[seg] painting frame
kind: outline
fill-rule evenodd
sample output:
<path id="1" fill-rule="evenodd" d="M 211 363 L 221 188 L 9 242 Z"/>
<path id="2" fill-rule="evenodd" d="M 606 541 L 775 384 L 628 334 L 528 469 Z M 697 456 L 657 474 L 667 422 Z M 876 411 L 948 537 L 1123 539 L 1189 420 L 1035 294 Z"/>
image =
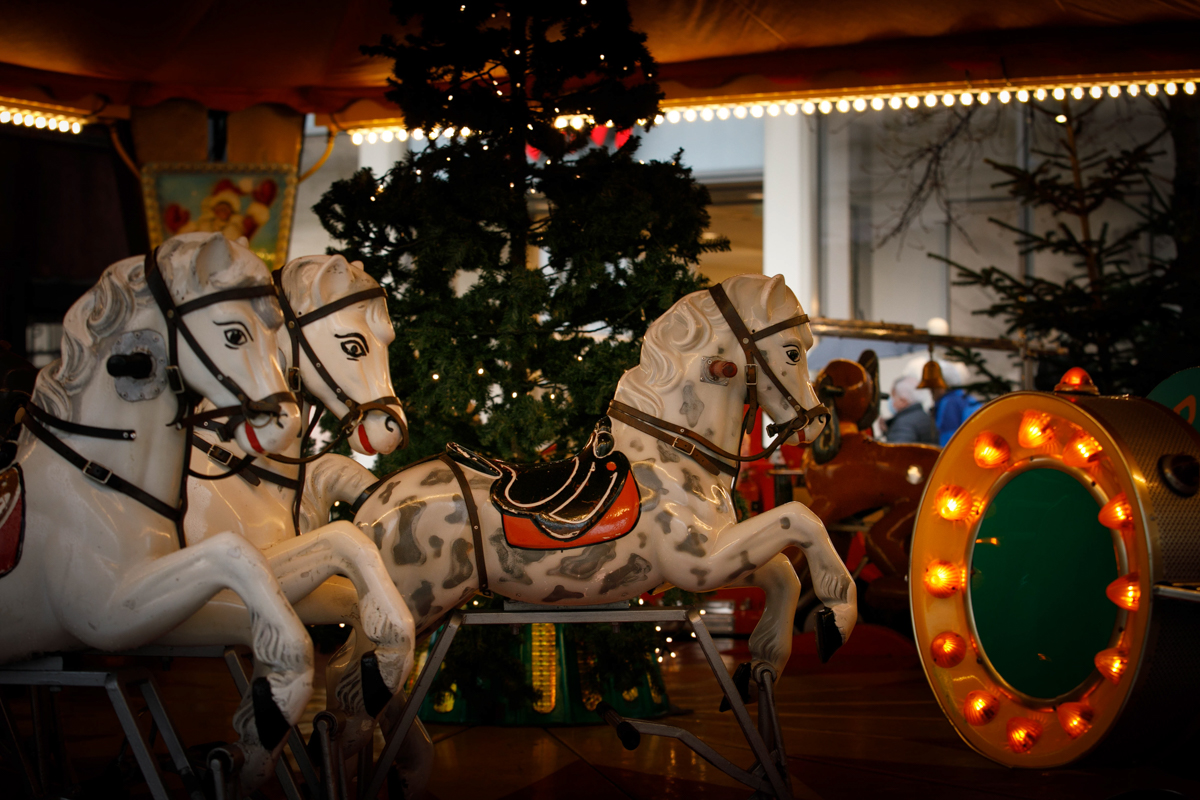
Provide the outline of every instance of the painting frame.
<path id="1" fill-rule="evenodd" d="M 298 182 L 296 166 L 282 163 L 172 162 L 146 163 L 141 170 L 141 182 L 148 229 L 150 247 L 155 248 L 171 235 L 196 230 L 219 230 L 233 240 L 239 232 L 250 240 L 252 250 L 273 270 L 283 266 L 287 257 Z M 214 204 L 220 216 L 213 216 Z M 164 218 L 171 211 L 171 221 Z"/>

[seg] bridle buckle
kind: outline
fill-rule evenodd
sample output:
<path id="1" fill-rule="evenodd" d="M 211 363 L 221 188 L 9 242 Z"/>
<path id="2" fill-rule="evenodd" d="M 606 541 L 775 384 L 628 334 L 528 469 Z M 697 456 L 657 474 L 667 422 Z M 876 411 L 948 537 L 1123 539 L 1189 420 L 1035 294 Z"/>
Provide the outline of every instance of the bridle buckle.
<path id="1" fill-rule="evenodd" d="M 169 386 L 171 390 L 174 394 L 183 394 L 186 389 L 181 373 L 180 368 L 176 365 L 168 365 L 166 368 L 166 375 Z"/>
<path id="2" fill-rule="evenodd" d="M 300 368 L 293 366 L 287 370 L 287 383 L 289 388 L 295 395 L 302 391 L 302 382 Z"/>
<path id="3" fill-rule="evenodd" d="M 84 475 L 90 479 L 102 485 L 107 485 L 113 475 L 111 470 L 96 462 L 88 461 L 81 470 Z"/>
<path id="4" fill-rule="evenodd" d="M 212 444 L 207 451 L 207 454 L 211 460 L 223 466 L 229 466 L 234 457 L 232 452 L 216 446 Z"/>
<path id="5" fill-rule="evenodd" d="M 686 455 L 691 456 L 695 453 L 696 449 L 695 444 L 676 437 L 672 443 L 673 447 Z M 689 449 L 685 449 L 685 445 Z"/>
<path id="6" fill-rule="evenodd" d="M 746 365 L 746 387 L 757 386 L 757 372 L 756 365 L 752 363 Z"/>

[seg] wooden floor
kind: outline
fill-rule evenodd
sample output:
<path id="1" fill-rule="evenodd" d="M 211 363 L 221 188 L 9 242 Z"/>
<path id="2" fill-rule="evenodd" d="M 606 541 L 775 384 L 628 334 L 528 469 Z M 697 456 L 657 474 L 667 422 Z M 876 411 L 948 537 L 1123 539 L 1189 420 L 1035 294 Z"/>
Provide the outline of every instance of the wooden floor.
<path id="1" fill-rule="evenodd" d="M 1050 771 L 1010 770 L 991 763 L 965 746 L 938 709 L 909 646 L 889 631 L 864 629 L 827 667 L 817 664 L 811 639 L 798 636 L 794 656 L 778 688 L 778 706 L 793 779 L 806 785 L 808 794 L 797 784 L 797 796 L 833 798 L 1110 798 L 1132 789 L 1170 789 L 1200 800 L 1200 761 L 1190 745 L 1187 757 L 1140 764 L 1114 762 Z M 643 798 L 647 800 L 747 798 L 750 792 L 675 741 L 645 737 L 637 751 L 626 751 L 608 726 L 524 728 L 429 726 L 436 743 L 436 765 L 427 796 L 441 800 L 504 800 Z M 58 695 L 71 767 L 84 790 L 75 795 L 94 798 L 145 797 L 144 784 L 123 792 L 111 765 L 122 743 L 113 714 L 100 690 L 66 689 Z M 156 678 L 187 745 L 231 738 L 228 721 L 237 700 L 220 660 L 176 659 L 167 670 L 155 663 Z M 664 676 L 672 703 L 693 712 L 665 720 L 695 733 L 733 761 L 747 767 L 754 760 L 730 713 L 718 714 L 719 690 L 696 645 L 685 645 L 667 662 Z M 745 642 L 718 639 L 728 669 L 747 658 Z M 10 763 L 0 764 L 0 798 L 21 796 Z M 5 693 L 24 731 L 29 731 L 26 698 Z M 322 706 L 319 692 L 305 719 Z M 266 797 L 281 797 L 277 787 L 266 787 Z"/>

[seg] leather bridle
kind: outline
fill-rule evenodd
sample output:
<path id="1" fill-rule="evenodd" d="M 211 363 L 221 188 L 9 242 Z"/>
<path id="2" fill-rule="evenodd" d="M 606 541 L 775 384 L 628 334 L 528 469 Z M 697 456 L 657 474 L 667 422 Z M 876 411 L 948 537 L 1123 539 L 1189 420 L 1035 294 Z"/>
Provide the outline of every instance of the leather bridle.
<path id="1" fill-rule="evenodd" d="M 617 400 L 612 401 L 607 412 L 609 416 L 668 444 L 693 459 L 713 476 L 722 472 L 736 479 L 739 463 L 767 458 L 791 436 L 821 418 L 828 420 L 831 412 L 822 404 L 805 409 L 770 367 L 757 342 L 775 333 L 809 323 L 808 314 L 794 316 L 755 332 L 750 331 L 733 306 L 722 286 L 718 284 L 708 289 L 719 310 L 737 339 L 745 358 L 746 392 L 745 401 L 746 409 L 740 431 L 743 436 L 754 423 L 759 408 L 758 375 L 759 368 L 794 411 L 793 418 L 783 423 L 775 423 L 768 426 L 767 433 L 775 437 L 762 452 L 749 456 L 729 452 L 692 430 L 649 414 Z M 706 449 L 708 453 L 697 449 L 697 445 Z"/>
<path id="2" fill-rule="evenodd" d="M 186 482 L 188 476 L 193 424 L 230 434 L 243 420 L 254 426 L 253 415 L 279 416 L 282 402 L 296 402 L 291 392 L 278 392 L 260 400 L 252 400 L 232 378 L 224 374 L 203 349 L 184 321 L 184 315 L 216 303 L 275 296 L 275 289 L 269 285 L 236 288 L 213 293 L 184 304 L 176 305 L 158 267 L 157 248 L 146 256 L 144 272 L 147 285 L 164 318 L 168 331 L 168 363 L 166 370 L 169 385 L 177 399 L 178 407 L 175 417 L 169 425 L 187 431 L 177 506 L 172 506 L 119 476 L 98 462 L 87 459 L 48 430 L 47 426 L 82 436 L 122 441 L 136 440 L 136 431 L 84 425 L 59 418 L 30 402 L 19 420 L 35 436 L 89 478 L 131 498 L 174 523 L 180 548 L 187 546 L 183 524 L 187 506 Z M 190 413 L 200 397 L 186 388 L 178 363 L 177 337 L 181 333 L 195 355 L 210 372 L 238 401 L 238 405 L 225 407 L 201 414 Z M 228 422 L 219 426 L 206 424 L 216 415 L 229 416 Z M 239 467 L 217 479 L 233 474 L 253 460 L 253 455 L 239 461 Z"/>

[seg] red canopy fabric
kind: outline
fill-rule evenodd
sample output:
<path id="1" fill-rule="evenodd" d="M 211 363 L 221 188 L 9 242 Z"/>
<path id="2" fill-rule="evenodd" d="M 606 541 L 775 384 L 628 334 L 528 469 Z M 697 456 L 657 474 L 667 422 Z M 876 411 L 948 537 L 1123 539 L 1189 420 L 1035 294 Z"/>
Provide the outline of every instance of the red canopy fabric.
<path id="1" fill-rule="evenodd" d="M 1200 70 L 1200 0 L 1040 0 L 843 0 L 839 3 L 786 0 L 629 0 L 636 27 L 648 33 L 650 49 L 661 64 L 660 77 L 671 100 L 788 91 L 846 90 L 869 87 Z M 378 41 L 381 32 L 401 33 L 384 0 L 260 0 L 195 0 L 185 3 L 132 1 L 112 5 L 79 0 L 9 1 L 0 13 L 0 94 L 49 102 L 149 106 L 170 98 L 189 98 L 215 109 L 238 110 L 259 103 L 280 103 L 305 112 L 336 112 L 357 99 L 382 99 L 390 62 L 363 57 L 358 46 Z"/>

